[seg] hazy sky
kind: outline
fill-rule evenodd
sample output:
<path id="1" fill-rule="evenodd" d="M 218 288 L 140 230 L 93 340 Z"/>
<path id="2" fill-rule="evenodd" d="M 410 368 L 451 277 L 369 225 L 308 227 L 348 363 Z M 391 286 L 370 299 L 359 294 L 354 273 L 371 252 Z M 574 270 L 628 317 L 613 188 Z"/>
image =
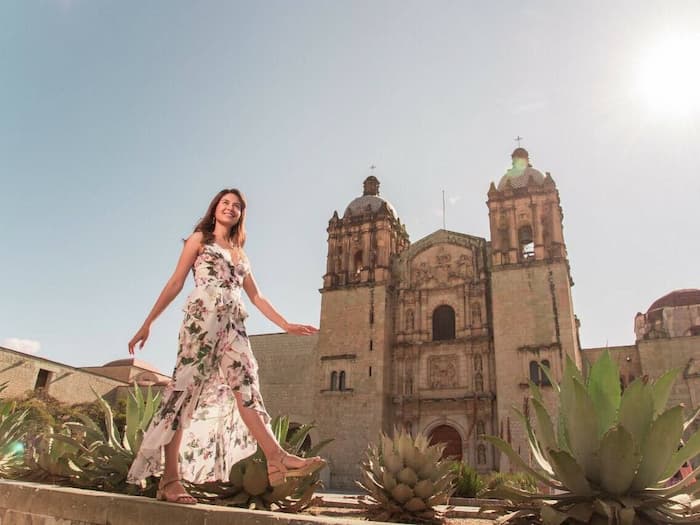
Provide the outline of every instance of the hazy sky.
<path id="1" fill-rule="evenodd" d="M 248 196 L 249 257 L 261 289 L 290 321 L 318 324 L 328 219 L 361 193 L 363 180 L 374 163 L 382 196 L 393 203 L 413 242 L 441 227 L 441 189 L 447 193 L 447 229 L 489 238 L 486 190 L 508 169 L 515 136 L 521 135 L 535 167 L 551 173 L 560 190 L 567 246 L 575 285 L 573 291 L 584 347 L 634 343 L 633 316 L 672 289 L 699 287 L 700 71 L 700 2 L 630 2 L 266 1 L 234 2 L 6 0 L 0 3 L 0 220 L 4 252 L 1 258 L 0 342 L 75 366 L 96 365 L 128 356 L 127 345 L 174 268 L 182 244 L 214 194 L 223 187 L 240 187 Z M 169 374 L 174 363 L 181 308 L 191 283 L 154 326 L 141 357 Z M 251 334 L 280 331 L 254 310 L 248 323 Z"/>

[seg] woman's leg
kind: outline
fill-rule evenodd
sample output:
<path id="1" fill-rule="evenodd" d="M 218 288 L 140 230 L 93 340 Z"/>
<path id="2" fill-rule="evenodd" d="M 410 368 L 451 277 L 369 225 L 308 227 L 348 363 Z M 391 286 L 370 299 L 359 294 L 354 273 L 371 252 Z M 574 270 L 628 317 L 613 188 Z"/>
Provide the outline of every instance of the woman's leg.
<path id="1" fill-rule="evenodd" d="M 164 494 L 166 500 L 181 503 L 196 503 L 196 499 L 188 494 L 180 482 L 179 461 L 179 452 L 183 434 L 182 428 L 179 428 L 174 434 L 170 442 L 164 446 L 165 458 L 164 472 L 160 484 L 160 489 Z"/>
<path id="2" fill-rule="evenodd" d="M 303 458 L 287 453 L 280 445 L 276 439 L 269 426 L 265 423 L 261 414 L 253 408 L 245 407 L 240 392 L 235 392 L 236 399 L 239 412 L 243 421 L 256 441 L 257 441 L 269 463 L 282 463 L 280 468 L 293 469 L 299 469 L 319 462 L 319 458 Z"/>

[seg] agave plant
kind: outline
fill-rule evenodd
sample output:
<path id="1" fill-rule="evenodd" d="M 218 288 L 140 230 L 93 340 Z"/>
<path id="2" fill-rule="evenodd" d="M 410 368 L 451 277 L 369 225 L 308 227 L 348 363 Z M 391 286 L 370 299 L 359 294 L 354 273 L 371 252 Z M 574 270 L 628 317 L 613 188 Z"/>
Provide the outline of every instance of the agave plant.
<path id="1" fill-rule="evenodd" d="M 453 483 L 455 476 L 451 469 L 453 461 L 441 459 L 445 444 L 430 445 L 428 438 L 421 434 L 414 438 L 406 431 L 395 429 L 393 439 L 384 434 L 380 436 L 379 444 L 369 446 L 362 464 L 362 481 L 357 484 L 368 493 L 361 501 L 370 514 L 370 518 L 379 521 L 401 521 L 406 520 L 431 522 L 439 519 L 439 514 L 434 507 L 441 504 L 446 504 L 454 489 Z"/>
<path id="2" fill-rule="evenodd" d="M 126 414 L 126 424 L 122 437 L 115 425 L 113 411 L 107 402 L 96 393 L 97 399 L 103 411 L 106 432 L 95 422 L 85 415 L 79 416 L 81 422 L 65 422 L 59 432 L 48 431 L 41 436 L 43 447 L 33 454 L 35 470 L 45 470 L 69 478 L 72 483 L 80 487 L 91 488 L 110 491 L 133 492 L 134 488 L 126 483 L 127 474 L 143 438 L 143 434 L 160 402 L 160 393 L 154 394 L 149 388 L 145 396 L 137 385 L 133 393 L 129 392 Z"/>
<path id="3" fill-rule="evenodd" d="M 669 371 L 653 382 L 640 378 L 631 384 L 621 393 L 618 368 L 606 351 L 593 365 L 586 381 L 570 359 L 566 364 L 561 385 L 551 381 L 558 396 L 558 423 L 554 423 L 545 406 L 540 388 L 531 385 L 533 422 L 516 410 L 528 433 L 531 452 L 540 469 L 533 469 L 503 440 L 493 436 L 486 438 L 508 456 L 513 463 L 553 490 L 554 495 L 532 494 L 504 485 L 489 495 L 507 498 L 525 505 L 512 507 L 510 514 L 501 519 L 501 523 L 542 523 L 552 525 L 581 523 L 623 525 L 700 523 L 700 506 L 695 498 L 700 491 L 700 483 L 693 484 L 700 471 L 700 467 L 674 484 L 669 480 L 683 464 L 700 454 L 700 432 L 694 433 L 683 446 L 679 446 L 684 433 L 698 414 L 684 422 L 683 406 L 666 407 L 677 370 Z"/>
<path id="4" fill-rule="evenodd" d="M 284 512 L 298 512 L 315 503 L 314 494 L 322 485 L 317 472 L 302 478 L 290 478 L 283 484 L 273 488 L 269 483 L 265 458 L 260 448 L 255 454 L 235 464 L 232 468 L 228 482 L 218 482 L 189 486 L 188 490 L 194 496 L 209 503 L 255 509 L 271 509 L 273 505 Z M 302 425 L 290 432 L 289 420 L 285 415 L 274 419 L 271 425 L 276 438 L 287 452 L 304 457 L 314 456 L 332 440 L 325 440 L 309 450 L 305 451 L 301 447 L 314 425 Z"/>
<path id="5" fill-rule="evenodd" d="M 24 446 L 23 442 L 24 432 L 24 421 L 28 411 L 17 411 L 15 402 L 10 401 L 0 400 L 0 478 L 10 478 L 18 476 L 24 469 Z M 0 393 L 6 388 L 6 383 L 0 386 Z"/>
<path id="6" fill-rule="evenodd" d="M 474 498 L 481 491 L 484 486 L 484 481 L 475 469 L 468 464 L 458 461 L 454 461 L 450 469 L 455 476 L 454 484 L 455 488 L 454 496 L 468 498 Z"/>

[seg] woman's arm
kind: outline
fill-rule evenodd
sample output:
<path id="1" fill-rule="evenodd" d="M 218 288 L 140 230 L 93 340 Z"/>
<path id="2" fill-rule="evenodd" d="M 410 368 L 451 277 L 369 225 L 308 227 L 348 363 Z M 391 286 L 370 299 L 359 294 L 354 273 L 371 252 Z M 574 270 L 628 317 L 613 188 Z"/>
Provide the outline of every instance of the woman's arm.
<path id="1" fill-rule="evenodd" d="M 195 232 L 186 241 L 174 272 L 164 287 L 147 317 L 142 326 L 128 343 L 129 353 L 134 355 L 134 347 L 139 343 L 139 350 L 143 347 L 149 335 L 151 324 L 167 307 L 181 291 L 188 273 L 192 266 L 201 248 L 202 235 L 201 232 Z"/>
<path id="2" fill-rule="evenodd" d="M 267 318 L 288 333 L 299 335 L 309 335 L 317 333 L 318 329 L 310 325 L 295 324 L 287 322 L 283 317 L 264 296 L 260 293 L 251 271 L 249 272 L 243 282 L 243 288 L 251 301 L 261 312 Z"/>

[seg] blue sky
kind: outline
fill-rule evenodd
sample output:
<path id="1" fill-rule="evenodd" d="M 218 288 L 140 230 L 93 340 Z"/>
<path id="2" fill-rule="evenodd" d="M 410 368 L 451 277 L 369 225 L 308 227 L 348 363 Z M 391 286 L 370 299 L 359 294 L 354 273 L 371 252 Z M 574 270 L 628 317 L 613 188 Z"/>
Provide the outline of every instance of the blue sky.
<path id="1" fill-rule="evenodd" d="M 700 26 L 700 2 L 591 2 L 311 1 L 221 2 L 44 0 L 0 3 L 0 220 L 4 250 L 1 260 L 0 341 L 22 340 L 40 356 L 78 366 L 95 365 L 128 356 L 126 344 L 144 318 L 175 265 L 182 244 L 215 192 L 224 187 L 240 187 L 249 199 L 249 256 L 261 289 L 290 321 L 319 324 L 321 278 L 325 270 L 327 220 L 361 193 L 362 182 L 374 163 L 382 195 L 394 204 L 413 242 L 441 227 L 441 190 L 447 192 L 447 229 L 489 238 L 486 189 L 508 169 L 516 135 L 522 135 L 534 166 L 553 175 L 560 191 L 583 346 L 632 344 L 634 314 L 672 289 L 698 287 L 698 224 L 700 107 L 673 87 L 696 82 L 691 59 L 680 73 L 647 62 L 665 39 L 686 34 L 690 54 Z M 172 369 L 185 290 L 155 324 L 142 357 L 167 373 Z M 247 323 L 252 334 L 279 331 L 255 311 Z"/>

